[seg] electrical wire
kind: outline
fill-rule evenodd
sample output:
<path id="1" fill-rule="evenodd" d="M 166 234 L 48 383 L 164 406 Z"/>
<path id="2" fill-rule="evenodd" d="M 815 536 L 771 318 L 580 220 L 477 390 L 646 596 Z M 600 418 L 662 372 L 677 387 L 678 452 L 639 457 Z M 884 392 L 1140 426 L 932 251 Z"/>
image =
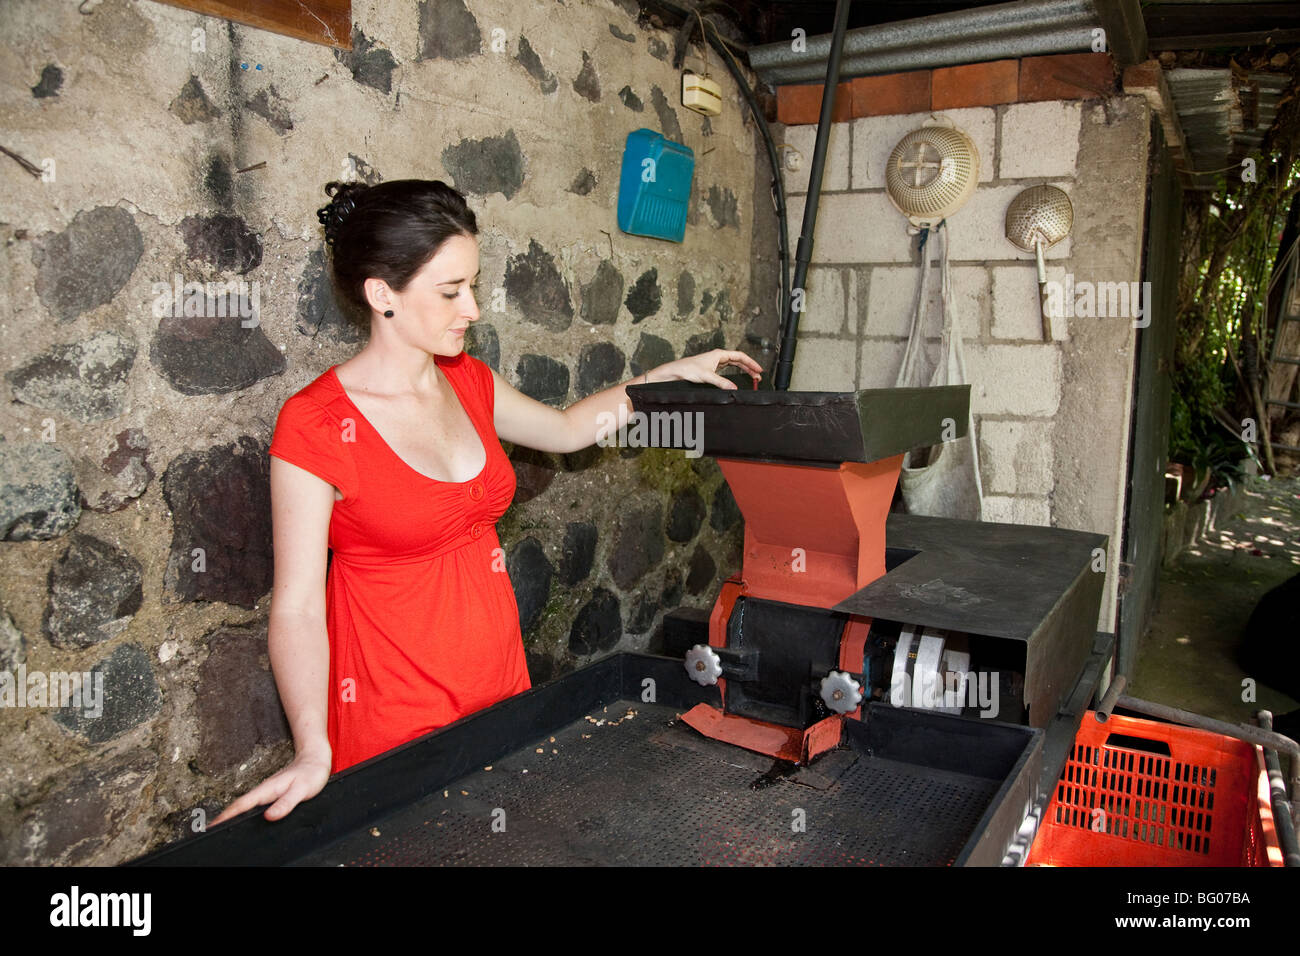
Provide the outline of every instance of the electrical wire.
<path id="1" fill-rule="evenodd" d="M 778 255 L 780 262 L 780 296 L 777 335 L 773 346 L 779 363 L 783 323 L 791 299 L 788 236 L 788 215 L 779 155 L 768 124 L 762 110 L 758 105 L 747 79 L 729 48 L 730 44 L 722 41 L 716 26 L 713 26 L 714 48 L 730 71 L 754 119 L 766 147 L 773 176 L 770 189 L 778 221 Z M 690 11 L 666 0 L 642 0 L 648 5 L 655 6 L 689 21 Z"/>
<path id="2" fill-rule="evenodd" d="M 774 208 L 778 217 L 779 235 L 779 252 L 781 275 L 777 333 L 774 342 L 774 368 L 780 357 L 784 319 L 791 296 L 788 258 L 788 216 L 786 210 L 783 179 L 780 170 L 779 156 L 764 116 L 757 108 L 746 83 L 740 82 L 741 76 L 733 61 L 733 73 L 745 94 L 767 144 L 773 169 L 773 180 L 770 187 Z M 719 44 L 718 51 L 721 56 L 732 59 L 725 40 L 720 34 L 715 24 L 709 19 L 708 24 Z"/>

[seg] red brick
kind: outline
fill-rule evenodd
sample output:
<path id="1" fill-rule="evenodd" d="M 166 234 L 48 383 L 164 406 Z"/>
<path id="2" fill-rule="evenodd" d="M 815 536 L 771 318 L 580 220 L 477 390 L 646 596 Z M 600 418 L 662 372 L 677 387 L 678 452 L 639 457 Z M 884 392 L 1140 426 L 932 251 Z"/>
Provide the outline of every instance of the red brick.
<path id="1" fill-rule="evenodd" d="M 1016 102 L 1018 97 L 1019 61 L 1013 59 L 933 69 L 932 78 L 931 108 L 936 110 L 985 106 Z"/>
<path id="2" fill-rule="evenodd" d="M 781 123 L 789 125 L 815 124 L 819 122 L 824 84 L 809 85 L 785 85 L 777 87 L 778 103 L 778 118 Z M 838 83 L 832 114 L 832 121 L 849 121 L 852 117 L 852 87 L 850 81 Z"/>
<path id="3" fill-rule="evenodd" d="M 877 76 L 860 77 L 852 80 L 853 96 L 853 117 L 862 117 L 923 112 L 930 111 L 930 70 L 922 70 Z"/>
<path id="4" fill-rule="evenodd" d="M 1126 92 L 1132 92 L 1145 89 L 1158 90 L 1160 86 L 1160 79 L 1162 71 L 1159 61 L 1152 59 L 1139 64 L 1132 65 L 1126 68 L 1123 73 L 1123 87 Z"/>
<path id="5" fill-rule="evenodd" d="M 1019 101 L 1026 102 L 1065 99 L 1084 99 L 1112 93 L 1115 87 L 1115 70 L 1110 53 L 1077 53 L 1023 58 L 1020 62 L 1019 87 Z"/>

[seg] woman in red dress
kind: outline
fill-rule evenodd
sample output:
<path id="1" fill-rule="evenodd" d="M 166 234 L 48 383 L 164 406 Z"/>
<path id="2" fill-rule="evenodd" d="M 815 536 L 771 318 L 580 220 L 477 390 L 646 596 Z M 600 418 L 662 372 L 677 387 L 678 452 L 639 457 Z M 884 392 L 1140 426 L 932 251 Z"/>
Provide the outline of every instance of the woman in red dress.
<path id="1" fill-rule="evenodd" d="M 268 652 L 296 748 L 292 763 L 228 805 L 214 824 L 266 803 L 266 819 L 278 820 L 322 789 L 330 775 L 530 688 L 517 608 L 495 525 L 512 500 L 516 480 L 499 438 L 547 452 L 568 453 L 596 443 L 602 424 L 632 411 L 623 385 L 613 386 L 560 411 L 525 396 L 464 349 L 465 329 L 480 316 L 474 293 L 479 267 L 476 218 L 458 192 L 440 181 L 402 180 L 375 185 L 329 183 L 330 203 L 320 212 L 338 291 L 370 316 L 371 340 L 356 356 L 332 368 L 285 401 L 270 445 L 274 564 Z M 741 351 L 716 350 L 658 366 L 639 381 L 680 379 L 734 388 L 717 370 L 734 364 L 758 378 L 761 366 Z"/>

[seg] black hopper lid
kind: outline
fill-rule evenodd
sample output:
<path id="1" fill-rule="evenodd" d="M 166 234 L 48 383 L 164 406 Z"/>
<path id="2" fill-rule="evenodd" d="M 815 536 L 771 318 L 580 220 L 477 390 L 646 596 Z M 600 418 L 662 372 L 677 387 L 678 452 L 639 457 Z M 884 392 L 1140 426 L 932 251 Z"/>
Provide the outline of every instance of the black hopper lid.
<path id="1" fill-rule="evenodd" d="M 660 438 L 671 434 L 671 440 L 657 442 L 662 447 L 681 447 L 677 436 L 688 436 L 697 452 L 715 457 L 829 465 L 848 461 L 871 462 L 966 435 L 969 416 L 970 385 L 909 388 L 869 389 L 847 392 L 800 392 L 751 389 L 743 386 L 734 391 L 686 381 L 626 386 L 635 411 L 649 415 L 681 413 L 681 420 L 660 419 L 661 427 L 653 430 Z M 700 416 L 686 423 L 685 414 Z"/>

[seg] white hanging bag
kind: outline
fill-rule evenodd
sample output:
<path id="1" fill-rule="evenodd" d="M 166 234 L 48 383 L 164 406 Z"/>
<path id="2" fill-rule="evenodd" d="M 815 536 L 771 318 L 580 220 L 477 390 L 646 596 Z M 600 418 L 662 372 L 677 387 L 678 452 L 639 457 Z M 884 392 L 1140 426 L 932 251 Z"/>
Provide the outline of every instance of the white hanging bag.
<path id="1" fill-rule="evenodd" d="M 905 455 L 899 484 L 909 513 L 943 517 L 982 520 L 983 494 L 973 418 L 968 411 L 965 435 L 932 447 L 925 464 L 912 465 L 912 452 Z M 931 253 L 923 244 L 922 266 L 911 331 L 895 387 L 936 386 L 966 384 L 960 325 L 954 316 L 948 261 L 948 233 L 946 222 L 942 222 L 928 234 L 942 242 L 940 256 L 942 330 L 938 363 L 928 381 L 924 380 L 924 345 Z M 944 423 L 955 431 L 955 423 Z"/>

